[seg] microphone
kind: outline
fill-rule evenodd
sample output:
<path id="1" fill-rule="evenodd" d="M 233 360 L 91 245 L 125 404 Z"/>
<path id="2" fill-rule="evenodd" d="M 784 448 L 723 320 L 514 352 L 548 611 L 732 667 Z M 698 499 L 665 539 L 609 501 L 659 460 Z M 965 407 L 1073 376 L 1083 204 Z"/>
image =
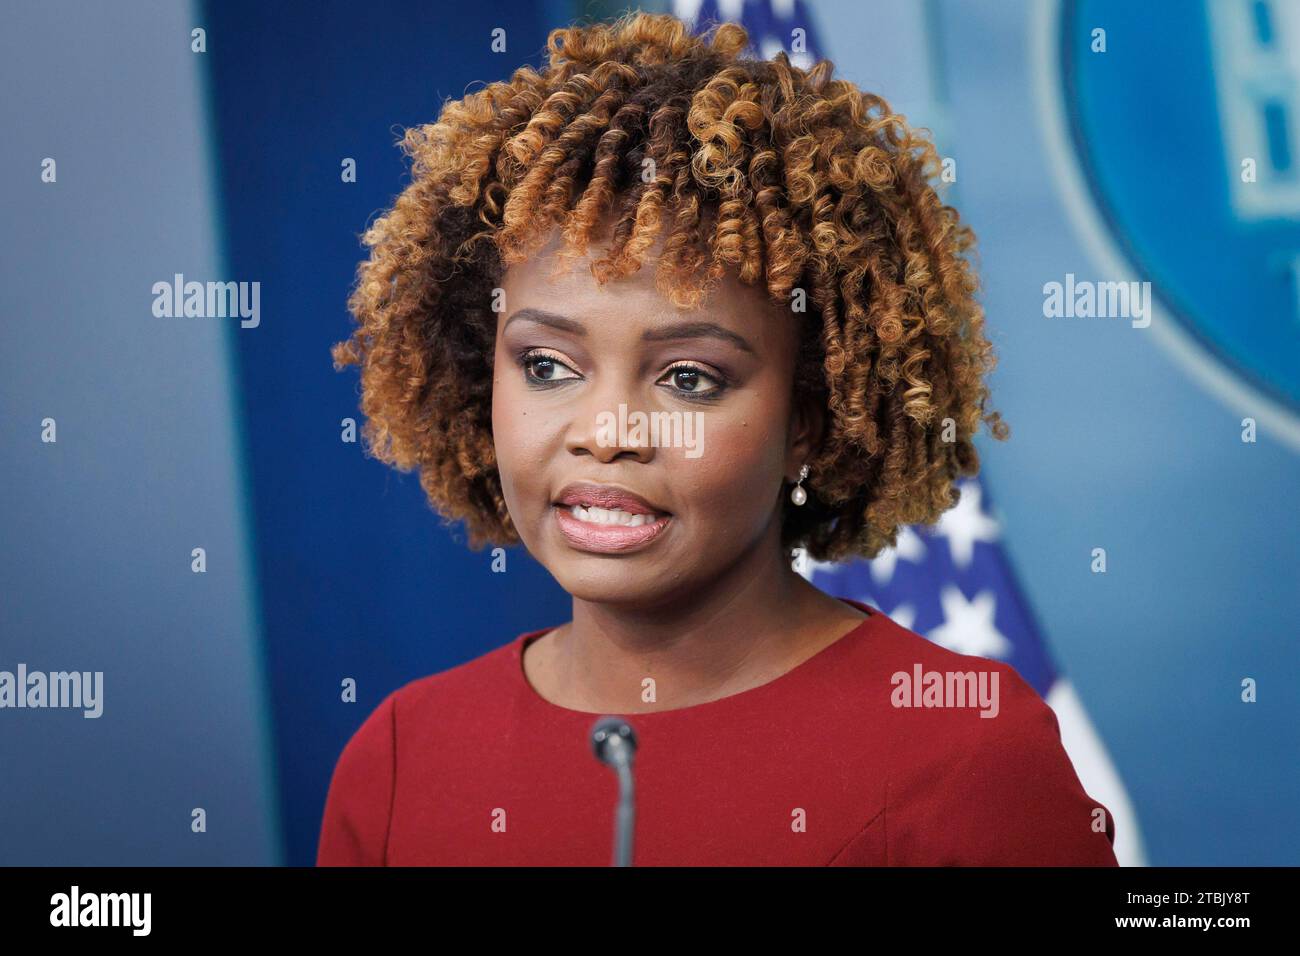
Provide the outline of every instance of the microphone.
<path id="1" fill-rule="evenodd" d="M 619 801 L 616 814 L 614 859 L 612 866 L 632 866 L 632 852 L 634 821 L 634 789 L 632 769 L 633 758 L 637 747 L 636 737 L 631 727 L 623 718 L 610 716 L 600 717 L 591 730 L 591 741 L 594 754 L 599 761 L 614 769 L 619 779 Z"/>

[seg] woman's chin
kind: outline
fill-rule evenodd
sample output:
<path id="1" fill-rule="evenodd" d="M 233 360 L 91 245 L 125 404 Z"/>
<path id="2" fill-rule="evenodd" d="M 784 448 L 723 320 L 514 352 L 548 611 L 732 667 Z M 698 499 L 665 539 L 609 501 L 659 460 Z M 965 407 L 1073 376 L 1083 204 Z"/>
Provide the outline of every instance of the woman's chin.
<path id="1" fill-rule="evenodd" d="M 634 567 L 625 561 L 621 567 L 609 567 L 613 562 L 596 558 L 566 556 L 557 564 L 547 567 L 562 588 L 576 600 L 630 609 L 637 608 L 651 609 L 671 602 L 679 592 L 677 588 L 670 590 L 665 588 L 665 575 L 657 572 L 648 572 L 645 567 Z"/>

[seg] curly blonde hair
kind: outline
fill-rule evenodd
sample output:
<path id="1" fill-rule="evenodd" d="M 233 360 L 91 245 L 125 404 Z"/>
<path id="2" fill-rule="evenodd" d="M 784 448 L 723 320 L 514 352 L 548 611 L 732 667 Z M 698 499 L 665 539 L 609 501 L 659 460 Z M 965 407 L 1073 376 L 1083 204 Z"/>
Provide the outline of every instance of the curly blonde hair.
<path id="1" fill-rule="evenodd" d="M 412 161 L 412 182 L 361 237 L 371 251 L 347 303 L 358 328 L 331 349 L 336 368 L 360 365 L 364 443 L 371 455 L 403 471 L 417 469 L 430 504 L 448 520 L 464 520 L 472 548 L 518 543 L 496 466 L 490 417 L 497 314 L 490 305 L 508 265 L 528 258 L 561 226 L 563 260 L 583 257 L 603 216 L 616 222 L 608 251 L 590 266 L 598 284 L 634 272 L 663 229 L 668 229 L 654 280 L 659 291 L 678 307 L 695 309 L 729 267 L 744 284 L 763 281 L 773 302 L 808 301 L 794 383 L 796 397 L 820 402 L 826 411 L 825 438 L 814 453 L 804 507 L 783 506 L 781 543 L 825 562 L 878 554 L 906 523 L 932 524 L 960 498 L 956 477 L 977 475 L 980 461 L 972 440 L 983 421 L 1000 440 L 1010 433 L 997 412 L 985 413 L 987 373 L 997 362 L 984 336 L 977 278 L 963 254 L 975 237 L 929 184 L 940 163 L 933 144 L 879 98 L 833 76 L 829 60 L 801 70 L 782 52 L 769 61 L 743 57 L 749 36 L 738 24 L 722 23 L 697 36 L 674 16 L 636 12 L 606 23 L 552 30 L 545 69 L 519 68 L 511 78 L 444 104 L 437 122 L 406 130 L 399 145 Z"/>

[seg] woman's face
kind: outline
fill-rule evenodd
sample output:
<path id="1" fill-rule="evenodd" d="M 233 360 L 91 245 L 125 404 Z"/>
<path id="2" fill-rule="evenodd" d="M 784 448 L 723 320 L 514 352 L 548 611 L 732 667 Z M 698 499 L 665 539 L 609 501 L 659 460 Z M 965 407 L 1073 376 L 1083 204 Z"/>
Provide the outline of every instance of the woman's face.
<path id="1" fill-rule="evenodd" d="M 742 562 L 776 562 L 779 558 L 779 503 L 783 479 L 794 476 L 809 453 L 804 415 L 792 421 L 792 388 L 799 315 L 768 300 L 760 287 L 745 286 L 728 275 L 698 311 L 678 310 L 654 286 L 655 247 L 639 271 L 598 288 L 587 265 L 604 251 L 597 246 L 565 275 L 549 281 L 559 233 L 528 261 L 509 267 L 503 280 L 504 307 L 498 314 L 492 413 L 496 457 L 505 500 L 522 542 L 571 595 L 584 601 L 647 608 L 686 596 Z M 639 496 L 640 502 L 601 498 L 599 489 L 577 490 L 575 504 L 619 507 L 623 513 L 604 515 L 618 524 L 592 523 L 602 515 L 558 503 L 574 482 Z"/>

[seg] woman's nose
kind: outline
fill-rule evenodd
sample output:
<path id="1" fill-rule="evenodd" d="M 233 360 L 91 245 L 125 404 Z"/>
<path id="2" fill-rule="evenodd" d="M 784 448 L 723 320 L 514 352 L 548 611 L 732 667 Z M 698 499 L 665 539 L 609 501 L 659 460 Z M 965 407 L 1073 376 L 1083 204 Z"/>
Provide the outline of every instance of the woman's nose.
<path id="1" fill-rule="evenodd" d="M 585 451 L 603 461 L 610 461 L 622 455 L 632 455 L 645 462 L 654 456 L 649 429 L 643 425 L 638 428 L 638 420 L 644 421 L 649 418 L 631 383 L 612 377 L 606 383 L 592 387 L 575 406 L 567 443 L 569 450 L 574 453 Z"/>

